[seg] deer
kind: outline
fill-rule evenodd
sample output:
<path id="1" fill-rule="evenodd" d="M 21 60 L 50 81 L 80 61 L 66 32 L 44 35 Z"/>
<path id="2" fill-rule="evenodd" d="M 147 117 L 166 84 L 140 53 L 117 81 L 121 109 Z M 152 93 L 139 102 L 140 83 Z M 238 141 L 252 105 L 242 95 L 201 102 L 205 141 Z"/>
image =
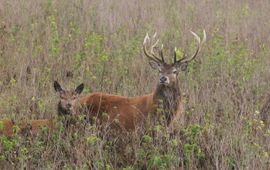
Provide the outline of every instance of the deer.
<path id="1" fill-rule="evenodd" d="M 64 117 L 64 118 L 70 115 L 73 117 L 77 114 L 80 107 L 79 102 L 78 103 L 79 96 L 82 92 L 84 88 L 84 84 L 82 83 L 74 90 L 64 90 L 56 80 L 53 85 L 55 90 L 59 95 L 59 101 L 57 105 L 57 115 L 59 119 Z M 50 130 L 54 130 L 56 122 L 52 119 L 45 119 L 27 120 L 21 123 L 17 123 L 15 122 L 11 119 L 2 119 L 4 120 L 0 120 L 0 135 L 3 135 L 11 137 L 15 134 L 13 126 L 18 126 L 19 131 L 18 134 L 36 134 L 40 131 L 41 127 L 46 127 Z"/>
<path id="2" fill-rule="evenodd" d="M 201 49 L 202 45 L 206 40 L 206 34 L 203 30 L 203 40 L 201 41 L 200 37 L 195 33 L 191 31 L 198 43 L 195 51 L 191 57 L 187 57 L 177 60 L 177 48 L 174 49 L 173 64 L 166 63 L 163 54 L 163 44 L 159 51 L 160 58 L 156 55 L 154 51 L 159 41 L 159 40 L 154 41 L 156 35 L 155 33 L 151 40 L 147 33 L 143 42 L 143 51 L 145 55 L 149 60 L 149 65 L 155 70 L 159 71 L 159 80 L 153 92 L 144 96 L 129 97 L 116 95 L 100 92 L 94 92 L 81 97 L 79 97 L 84 88 L 84 83 L 80 84 L 75 90 L 64 90 L 58 82 L 54 80 L 54 89 L 59 95 L 60 99 L 57 106 L 58 117 L 70 115 L 74 116 L 75 115 L 85 113 L 90 116 L 90 118 L 96 117 L 102 124 L 109 124 L 115 120 L 117 120 L 122 128 L 128 130 L 134 130 L 136 126 L 140 123 L 150 114 L 155 114 L 159 110 L 161 110 L 161 114 L 164 114 L 166 125 L 170 126 L 177 120 L 184 111 L 184 106 L 182 101 L 181 94 L 179 87 L 179 83 L 177 78 L 180 71 L 184 71 L 187 67 L 188 63 L 195 59 Z M 54 129 L 54 123 L 52 119 L 44 119 L 40 120 L 32 120 L 27 123 L 27 126 L 25 124 L 20 128 L 23 129 L 30 127 L 31 132 L 37 133 L 39 126 L 46 126 L 50 129 Z M 3 121 L 4 129 L 0 130 L 0 134 L 3 133 L 9 136 L 13 135 L 11 128 L 15 123 L 11 120 L 8 119 Z M 147 43 L 150 43 L 150 52 L 147 48 Z M 108 114 L 105 117 L 103 113 Z"/>
<path id="3" fill-rule="evenodd" d="M 0 121 L 0 135 L 11 136 L 13 135 L 13 127 L 15 124 L 13 120 L 11 119 L 3 119 L 1 120 Z"/>
<path id="4" fill-rule="evenodd" d="M 185 70 L 189 62 L 195 59 L 201 49 L 202 45 L 206 40 L 206 34 L 203 30 L 203 40 L 201 41 L 200 37 L 195 33 L 191 31 L 191 33 L 197 41 L 197 47 L 192 56 L 188 57 L 186 56 L 181 59 L 177 59 L 177 48 L 174 49 L 173 63 L 167 63 L 164 58 L 163 51 L 163 44 L 159 50 L 159 58 L 155 52 L 155 50 L 159 40 L 156 40 L 156 33 L 151 39 L 147 33 L 143 42 L 143 51 L 146 57 L 148 58 L 150 66 L 155 70 L 159 72 L 159 79 L 153 92 L 149 94 L 141 96 L 131 97 L 122 96 L 99 92 L 94 92 L 80 98 L 80 104 L 87 108 L 89 116 L 97 118 L 96 119 L 101 122 L 110 123 L 117 119 L 122 128 L 128 130 L 134 130 L 137 125 L 142 122 L 149 114 L 156 115 L 158 110 L 162 110 L 160 114 L 164 114 L 166 125 L 171 126 L 180 116 L 183 111 L 184 113 L 184 107 L 179 87 L 179 83 L 177 78 L 180 71 Z M 150 45 L 150 50 L 146 47 Z M 103 113 L 108 115 L 104 117 Z"/>
<path id="5" fill-rule="evenodd" d="M 0 120 L 0 135 L 4 135 L 10 137 L 14 136 L 14 134 L 21 134 L 25 135 L 30 133 L 33 134 L 37 134 L 41 128 L 42 127 L 46 127 L 49 129 L 54 129 L 54 123 L 52 119 L 43 119 L 31 120 L 23 121 L 20 123 L 13 121 L 15 120 L 9 119 L 4 119 Z M 19 128 L 18 129 L 18 131 L 17 131 L 15 127 Z"/>

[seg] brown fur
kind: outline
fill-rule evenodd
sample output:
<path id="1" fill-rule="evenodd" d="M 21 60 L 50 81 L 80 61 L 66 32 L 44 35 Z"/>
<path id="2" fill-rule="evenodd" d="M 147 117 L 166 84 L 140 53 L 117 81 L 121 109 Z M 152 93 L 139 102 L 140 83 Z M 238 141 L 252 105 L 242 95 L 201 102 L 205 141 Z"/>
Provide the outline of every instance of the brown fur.
<path id="1" fill-rule="evenodd" d="M 96 92 L 83 97 L 80 100 L 81 105 L 86 106 L 89 111 L 90 116 L 92 117 L 94 116 L 103 123 L 111 123 L 114 119 L 118 119 L 121 126 L 127 129 L 134 129 L 137 122 L 141 121 L 146 114 L 152 111 L 153 107 L 153 95 L 148 95 L 137 97 L 128 97 L 120 96 L 109 94 Z M 108 114 L 108 117 L 104 116 L 104 112 Z"/>
<path id="2" fill-rule="evenodd" d="M 0 130 L 0 135 L 12 136 L 13 134 L 13 130 L 14 122 L 10 119 L 2 119 L 4 120 L 0 120 L 1 127 L 2 126 L 3 126 Z"/>
<path id="3" fill-rule="evenodd" d="M 158 85 L 154 94 L 154 102 L 157 106 L 156 107 L 161 110 L 161 114 L 165 116 L 165 120 L 168 126 L 174 118 L 177 110 L 179 108 L 179 104 L 181 104 L 181 99 L 180 90 L 177 84 L 179 83 L 175 83 L 175 85 L 170 87 L 169 87 L 162 85 Z"/>
<path id="4" fill-rule="evenodd" d="M 115 95 L 104 93 L 100 93 L 96 92 L 83 97 L 80 100 L 81 105 L 86 106 L 92 118 L 94 116 L 103 123 L 111 123 L 114 119 L 118 119 L 121 126 L 122 127 L 128 130 L 133 130 L 137 124 L 141 122 L 146 117 L 151 113 L 155 114 L 157 107 L 157 103 L 159 96 L 156 92 L 148 95 L 133 97 L 127 97 Z M 179 109 L 181 104 L 181 100 L 177 101 L 177 105 L 173 112 L 176 114 L 180 114 L 181 111 Z M 104 118 L 103 113 L 108 113 L 108 118 Z M 179 116 L 174 115 L 170 118 L 179 117 Z M 178 98 L 177 100 L 181 98 L 177 96 Z M 178 112 L 175 110 L 179 110 Z M 171 120 L 169 123 L 170 124 Z"/>
<path id="5" fill-rule="evenodd" d="M 5 120 L 0 120 L 3 124 L 3 129 L 0 129 L 0 135 L 10 136 L 10 137 L 14 135 L 13 128 L 15 125 L 18 126 L 19 129 L 18 134 L 22 134 L 29 133 L 34 134 L 38 133 L 41 128 L 42 127 L 46 127 L 50 129 L 50 130 L 54 129 L 55 126 L 54 125 L 53 120 L 49 119 L 31 120 L 30 121 L 19 124 L 14 123 L 14 121 L 10 119 L 3 119 Z"/>

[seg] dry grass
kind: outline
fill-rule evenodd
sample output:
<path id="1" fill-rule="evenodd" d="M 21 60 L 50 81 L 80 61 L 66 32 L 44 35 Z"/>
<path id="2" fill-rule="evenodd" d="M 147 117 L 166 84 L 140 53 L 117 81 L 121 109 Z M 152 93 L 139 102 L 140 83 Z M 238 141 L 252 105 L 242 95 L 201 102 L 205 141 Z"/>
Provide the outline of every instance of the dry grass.
<path id="1" fill-rule="evenodd" d="M 148 129 L 142 133 L 133 133 L 120 138 L 110 138 L 99 134 L 95 127 L 90 125 L 72 135 L 63 133 L 59 124 L 59 134 L 42 135 L 29 139 L 18 136 L 12 139 L 2 138 L 1 158 L 3 167 L 55 169 L 61 168 L 126 169 L 203 169 L 266 169 L 270 168 L 269 155 L 269 142 L 270 130 L 265 128 L 258 113 L 268 92 L 270 80 L 269 58 L 270 34 L 270 22 L 269 18 L 270 4 L 267 0 L 252 1 L 240 0 L 216 1 L 212 0 L 198 1 L 183 0 L 179 1 L 153 0 L 117 0 L 76 0 L 72 1 L 34 0 L 25 1 L 7 0 L 0 0 L 0 113 L 2 118 L 12 118 L 18 121 L 22 119 L 55 117 L 57 99 L 52 87 L 53 80 L 58 80 L 68 88 L 73 88 L 83 81 L 87 86 L 85 92 L 102 91 L 131 96 L 149 93 L 155 88 L 157 73 L 151 70 L 142 52 L 142 42 L 145 34 L 157 31 L 164 45 L 169 60 L 175 45 L 182 52 L 191 53 L 195 44 L 189 30 L 199 33 L 206 29 L 208 40 L 196 61 L 189 65 L 188 70 L 179 76 L 182 93 L 186 93 L 186 103 L 187 109 L 181 120 L 182 124 L 174 135 L 170 136 L 163 127 L 153 137 Z M 119 151 L 116 145 L 121 145 L 123 141 L 126 147 Z"/>

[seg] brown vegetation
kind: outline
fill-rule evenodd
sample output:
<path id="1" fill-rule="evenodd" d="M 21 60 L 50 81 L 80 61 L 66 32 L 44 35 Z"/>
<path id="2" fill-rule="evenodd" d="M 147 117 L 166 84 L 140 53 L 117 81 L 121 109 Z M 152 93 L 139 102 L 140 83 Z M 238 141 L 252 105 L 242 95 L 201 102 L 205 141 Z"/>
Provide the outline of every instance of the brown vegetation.
<path id="1" fill-rule="evenodd" d="M 171 53 L 176 45 L 177 59 L 181 59 L 184 53 L 192 53 L 197 46 L 189 32 L 190 30 L 201 34 L 203 27 L 208 35 L 207 41 L 196 59 L 189 64 L 186 71 L 179 73 L 179 85 L 183 95 L 186 109 L 176 127 L 175 133 L 170 134 L 162 124 L 149 125 L 149 120 L 145 123 L 149 129 L 113 138 L 99 132 L 94 124 L 86 124 L 84 116 L 78 116 L 78 124 L 83 126 L 71 133 L 64 133 L 65 127 L 61 121 L 57 121 L 56 126 L 57 132 L 49 134 L 45 131 L 31 139 L 18 136 L 11 138 L 1 137 L 0 166 L 33 169 L 85 168 L 96 169 L 263 169 L 269 169 L 269 130 L 260 119 L 260 111 L 268 95 L 270 79 L 269 58 L 270 35 L 269 2 L 265 0 L 254 1 L 248 0 L 229 1 L 149 0 L 124 0 L 112 1 L 106 0 L 96 1 L 32 0 L 26 1 L 2 0 L 0 6 L 0 119 L 11 119 L 18 123 L 21 119 L 32 120 L 57 118 L 56 107 L 57 98 L 51 85 L 54 80 L 58 80 L 68 88 L 78 84 L 76 82 L 85 82 L 85 94 L 98 91 L 125 96 L 139 96 L 152 92 L 156 84 L 156 73 L 151 70 L 143 53 L 142 43 L 145 34 L 157 32 L 164 45 L 164 58 L 169 61 L 172 57 Z M 120 152 L 116 146 L 123 146 Z"/>

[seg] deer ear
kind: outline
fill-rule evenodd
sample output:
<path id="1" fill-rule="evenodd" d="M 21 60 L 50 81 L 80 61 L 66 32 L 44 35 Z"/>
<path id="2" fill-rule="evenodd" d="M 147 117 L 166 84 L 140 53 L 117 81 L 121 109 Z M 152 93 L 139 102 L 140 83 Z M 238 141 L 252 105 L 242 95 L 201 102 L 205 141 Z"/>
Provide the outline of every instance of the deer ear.
<path id="1" fill-rule="evenodd" d="M 187 62 L 181 63 L 179 62 L 175 64 L 176 69 L 180 71 L 186 71 L 188 64 Z"/>
<path id="2" fill-rule="evenodd" d="M 188 63 L 183 63 L 180 67 L 181 71 L 186 71 L 187 69 Z"/>
<path id="3" fill-rule="evenodd" d="M 152 68 L 156 70 L 160 70 L 159 71 L 161 70 L 161 67 L 160 63 L 157 62 L 153 60 L 150 60 L 149 63 Z"/>
<path id="4" fill-rule="evenodd" d="M 77 94 L 81 94 L 81 92 L 82 92 L 84 88 L 84 84 L 83 83 L 79 85 L 75 90 L 75 91 Z"/>
<path id="5" fill-rule="evenodd" d="M 56 81 L 54 81 L 54 88 L 56 92 L 59 92 L 64 90 L 62 89 L 60 84 Z"/>

